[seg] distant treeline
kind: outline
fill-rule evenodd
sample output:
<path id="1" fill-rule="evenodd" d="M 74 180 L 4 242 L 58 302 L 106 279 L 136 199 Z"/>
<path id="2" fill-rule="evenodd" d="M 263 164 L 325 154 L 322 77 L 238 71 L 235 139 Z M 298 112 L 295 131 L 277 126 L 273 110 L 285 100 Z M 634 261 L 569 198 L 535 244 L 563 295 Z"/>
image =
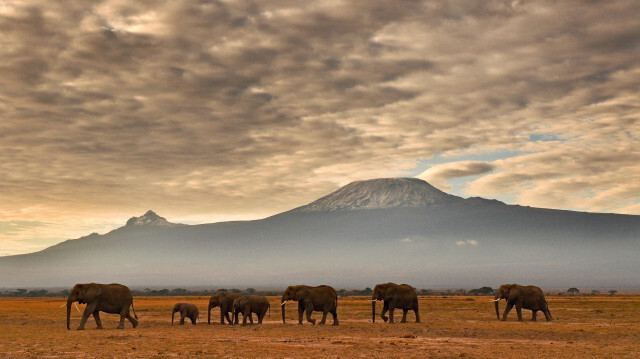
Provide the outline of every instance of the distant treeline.
<path id="1" fill-rule="evenodd" d="M 258 294 L 268 296 L 278 296 L 282 295 L 283 290 L 257 290 L 253 288 L 246 288 L 242 290 L 235 288 L 199 289 L 186 289 L 182 288 L 166 289 L 132 289 L 133 296 L 209 296 L 220 293 L 229 292 L 241 293 L 247 295 Z M 421 296 L 489 296 L 495 294 L 495 289 L 485 286 L 483 287 L 469 290 L 465 289 L 416 289 L 417 294 Z M 67 297 L 71 289 L 57 290 L 53 290 L 37 289 L 33 290 L 21 289 L 0 291 L 0 297 Z M 578 288 L 572 287 L 565 291 L 555 291 L 547 292 L 546 295 L 573 296 L 593 296 L 608 295 L 612 296 L 619 292 L 616 290 L 602 291 L 597 290 L 585 291 L 580 292 Z M 338 295 L 342 297 L 347 296 L 370 296 L 374 291 L 368 287 L 364 289 L 341 289 L 337 290 Z"/>

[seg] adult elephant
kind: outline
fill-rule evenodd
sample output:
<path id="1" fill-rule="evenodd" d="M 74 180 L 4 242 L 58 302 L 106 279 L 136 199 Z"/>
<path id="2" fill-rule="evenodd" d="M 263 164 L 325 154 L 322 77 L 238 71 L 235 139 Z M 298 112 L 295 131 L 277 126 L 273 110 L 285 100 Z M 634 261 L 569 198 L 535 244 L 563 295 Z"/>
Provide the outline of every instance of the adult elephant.
<path id="1" fill-rule="evenodd" d="M 128 287 L 120 284 L 108 284 L 86 283 L 84 284 L 76 284 L 71 291 L 67 300 L 67 329 L 70 329 L 70 312 L 72 303 L 77 302 L 81 304 L 86 303 L 87 305 L 84 311 L 78 330 L 83 330 L 88 317 L 92 314 L 96 322 L 98 329 L 102 329 L 102 324 L 99 315 L 100 311 L 113 314 L 120 314 L 120 322 L 117 329 L 123 329 L 125 318 L 131 322 L 134 328 L 138 326 L 137 316 L 133 307 L 133 297 L 131 292 Z M 131 317 L 129 308 L 132 307 L 135 318 Z"/>
<path id="2" fill-rule="evenodd" d="M 394 309 L 403 309 L 403 315 L 401 323 L 405 323 L 408 310 L 413 310 L 416 318 L 416 323 L 420 323 L 420 319 L 418 302 L 418 298 L 414 288 L 407 284 L 397 284 L 389 282 L 390 283 L 377 284 L 373 290 L 372 299 L 372 320 L 375 324 L 375 319 L 376 301 L 383 301 L 383 308 L 381 313 L 381 317 L 385 322 L 394 323 Z M 389 314 L 389 317 L 384 316 L 388 310 Z"/>
<path id="3" fill-rule="evenodd" d="M 226 292 L 228 293 L 222 293 L 211 296 L 208 307 L 208 324 L 210 324 L 211 314 L 211 310 L 216 307 L 220 306 L 220 321 L 223 325 L 225 317 L 230 324 L 232 324 L 232 320 L 229 315 L 232 310 L 233 301 L 242 296 L 242 294 L 240 293 Z"/>
<path id="4" fill-rule="evenodd" d="M 319 311 L 323 312 L 322 320 L 317 324 L 322 325 L 326 322 L 327 313 L 333 314 L 333 325 L 338 326 L 337 307 L 337 294 L 333 287 L 323 285 L 314 287 L 304 285 L 288 286 L 282 297 L 281 305 L 282 309 L 282 319 L 285 324 L 285 301 L 292 300 L 298 302 L 298 316 L 299 324 L 302 325 L 303 314 L 306 310 L 306 317 L 307 321 L 315 325 L 316 320 L 311 318 L 312 311 Z"/>
<path id="5" fill-rule="evenodd" d="M 536 321 L 537 311 L 542 311 L 544 314 L 547 321 L 551 321 L 553 319 L 549 310 L 547 302 L 542 291 L 539 287 L 530 285 L 528 286 L 523 286 L 516 284 L 502 284 L 496 292 L 494 299 L 497 318 L 506 321 L 508 313 L 512 308 L 515 305 L 518 317 L 518 321 L 523 321 L 522 316 L 521 309 L 525 309 L 532 310 L 532 321 Z M 499 309 L 499 299 L 505 299 L 507 303 L 502 319 L 500 318 Z"/>
<path id="6" fill-rule="evenodd" d="M 174 315 L 176 312 L 180 312 L 180 325 L 184 325 L 185 318 L 189 318 L 194 326 L 196 322 L 199 315 L 199 311 L 197 307 L 193 304 L 189 303 L 176 303 L 173 308 L 172 313 L 172 326 L 174 322 Z"/>
<path id="7" fill-rule="evenodd" d="M 252 317 L 252 313 L 256 313 L 258 317 L 258 324 L 262 324 L 263 319 L 268 310 L 270 316 L 270 304 L 267 298 L 261 295 L 249 295 L 247 296 L 241 296 L 234 301 L 232 307 L 232 311 L 234 319 L 234 323 L 238 323 L 239 312 L 243 314 L 243 321 L 242 325 L 246 325 L 247 319 L 248 317 L 253 325 Z"/>

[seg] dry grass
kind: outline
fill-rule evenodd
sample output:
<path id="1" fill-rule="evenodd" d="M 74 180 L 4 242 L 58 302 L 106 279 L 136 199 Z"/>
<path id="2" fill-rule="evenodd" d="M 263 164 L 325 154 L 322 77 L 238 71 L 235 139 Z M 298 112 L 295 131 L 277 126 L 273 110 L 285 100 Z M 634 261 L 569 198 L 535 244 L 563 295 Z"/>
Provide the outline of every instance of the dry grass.
<path id="1" fill-rule="evenodd" d="M 415 324 L 413 314 L 408 315 L 409 323 L 389 325 L 381 322 L 371 323 L 370 301 L 363 297 L 340 298 L 338 311 L 341 326 L 298 326 L 295 302 L 287 305 L 288 324 L 282 325 L 279 298 L 270 298 L 272 305 L 271 317 L 261 326 L 223 326 L 219 324 L 219 313 L 215 308 L 212 314 L 214 324 L 206 325 L 207 297 L 167 298 L 135 297 L 134 303 L 141 325 L 134 330 L 128 321 L 125 330 L 115 330 L 119 317 L 115 315 L 101 314 L 105 330 L 95 330 L 95 323 L 91 316 L 84 331 L 66 330 L 64 300 L 59 298 L 37 299 L 0 298 L 0 355 L 4 358 L 40 357 L 47 358 L 84 358 L 263 357 L 286 358 L 314 357 L 343 358 L 399 357 L 478 358 L 492 357 L 513 358 L 574 358 L 581 357 L 640 358 L 640 297 L 548 297 L 552 314 L 556 320 L 550 323 L 544 321 L 517 323 L 515 309 L 507 322 L 498 322 L 488 297 L 421 297 L 421 324 Z M 192 302 L 200 308 L 201 316 L 199 325 L 171 326 L 171 307 L 178 301 Z M 77 327 L 81 314 L 72 308 L 72 328 Z M 522 310 L 525 318 L 530 318 L 530 311 Z M 333 323 L 329 314 L 328 324 Z"/>

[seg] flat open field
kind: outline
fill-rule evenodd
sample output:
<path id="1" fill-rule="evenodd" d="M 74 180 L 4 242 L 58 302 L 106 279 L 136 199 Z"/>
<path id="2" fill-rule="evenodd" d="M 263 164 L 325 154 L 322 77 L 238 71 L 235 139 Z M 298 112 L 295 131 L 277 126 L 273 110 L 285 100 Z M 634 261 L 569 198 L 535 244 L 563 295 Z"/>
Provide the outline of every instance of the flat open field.
<path id="1" fill-rule="evenodd" d="M 388 325 L 377 319 L 375 324 L 371 323 L 371 304 L 365 297 L 340 298 L 338 312 L 340 323 L 339 327 L 325 326 L 297 325 L 296 304 L 289 302 L 286 308 L 287 324 L 282 325 L 279 298 L 271 297 L 272 310 L 264 325 L 240 326 L 219 325 L 219 308 L 212 310 L 212 325 L 206 325 L 207 297 L 136 297 L 133 302 L 141 325 L 134 330 L 127 320 L 125 330 L 115 330 L 119 317 L 111 314 L 101 314 L 105 330 L 95 330 L 95 320 L 90 316 L 85 331 L 76 331 L 81 315 L 73 307 L 71 331 L 66 330 L 65 308 L 60 308 L 66 301 L 61 298 L 46 298 L 30 299 L 0 298 L 0 356 L 7 358 L 41 357 L 46 358 L 84 358 L 261 357 L 286 358 L 314 357 L 343 358 L 401 357 L 412 358 L 436 357 L 449 358 L 583 358 L 588 357 L 639 358 L 640 352 L 640 297 L 547 297 L 555 322 L 542 321 L 517 323 L 515 309 L 510 313 L 508 322 L 498 322 L 489 297 L 421 297 L 421 323 L 415 325 L 412 311 L 408 316 L 409 323 Z M 171 307 L 181 300 L 199 305 L 201 319 L 198 325 L 171 326 Z M 524 319 L 529 319 L 531 311 L 523 310 Z M 319 318 L 321 313 L 314 313 L 314 318 Z M 333 323 L 329 314 L 328 323 Z M 378 314 L 382 306 L 378 303 Z"/>

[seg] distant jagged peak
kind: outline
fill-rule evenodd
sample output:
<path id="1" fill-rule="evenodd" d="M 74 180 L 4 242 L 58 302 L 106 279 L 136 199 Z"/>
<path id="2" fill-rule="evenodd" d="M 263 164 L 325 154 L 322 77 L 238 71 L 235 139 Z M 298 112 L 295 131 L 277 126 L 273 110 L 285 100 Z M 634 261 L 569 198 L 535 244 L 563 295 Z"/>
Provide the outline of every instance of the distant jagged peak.
<path id="1" fill-rule="evenodd" d="M 133 217 L 128 220 L 125 227 L 136 226 L 177 226 L 182 225 L 169 222 L 164 218 L 158 215 L 150 209 L 143 216 L 137 217 Z"/>
<path id="2" fill-rule="evenodd" d="M 320 212 L 344 210 L 365 209 L 394 208 L 407 207 L 412 208 L 427 207 L 440 205 L 453 204 L 464 200 L 463 198 L 448 194 L 439 190 L 423 180 L 416 178 L 382 178 L 376 179 L 352 182 L 334 192 L 307 205 L 293 210 L 293 212 Z"/>

